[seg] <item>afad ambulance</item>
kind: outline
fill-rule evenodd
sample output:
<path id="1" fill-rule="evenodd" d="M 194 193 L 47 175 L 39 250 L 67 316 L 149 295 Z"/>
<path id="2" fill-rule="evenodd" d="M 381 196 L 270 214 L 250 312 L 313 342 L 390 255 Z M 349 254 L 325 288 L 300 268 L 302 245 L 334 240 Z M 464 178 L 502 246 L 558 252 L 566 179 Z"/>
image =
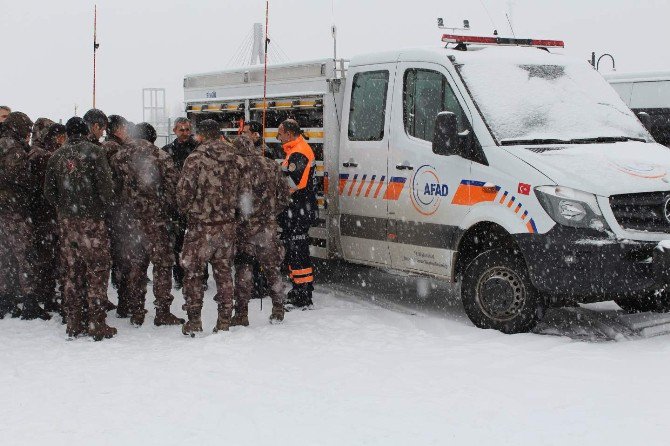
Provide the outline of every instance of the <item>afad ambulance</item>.
<path id="1" fill-rule="evenodd" d="M 208 118 L 220 120 L 223 131 L 236 132 L 239 120 L 260 119 L 264 108 L 267 113 L 266 141 L 277 148 L 276 128 L 283 119 L 294 116 L 300 122 L 319 162 L 321 220 L 311 233 L 313 255 L 460 281 L 463 305 L 474 325 L 510 333 L 528 331 L 542 318 L 546 307 L 614 299 L 626 311 L 667 311 L 670 307 L 667 291 L 669 262 L 662 241 L 670 238 L 670 150 L 655 141 L 607 82 L 587 63 L 560 55 L 561 41 L 443 35 L 446 47 L 395 51 L 358 57 L 348 61 L 330 59 L 274 66 L 268 70 L 267 102 L 263 102 L 263 67 L 258 67 L 185 76 L 184 83 L 187 114 L 195 123 Z"/>

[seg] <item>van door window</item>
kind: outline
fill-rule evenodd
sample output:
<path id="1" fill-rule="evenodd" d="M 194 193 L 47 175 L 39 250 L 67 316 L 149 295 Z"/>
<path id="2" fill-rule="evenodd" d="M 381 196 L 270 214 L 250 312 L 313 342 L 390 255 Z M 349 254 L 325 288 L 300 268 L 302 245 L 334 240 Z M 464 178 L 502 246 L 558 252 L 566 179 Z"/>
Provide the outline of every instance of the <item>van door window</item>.
<path id="1" fill-rule="evenodd" d="M 348 130 L 349 141 L 381 141 L 384 136 L 384 130 L 386 102 L 389 79 L 389 71 L 373 71 L 354 74 Z"/>
<path id="2" fill-rule="evenodd" d="M 404 121 L 406 132 L 411 136 L 432 142 L 435 122 L 438 113 L 444 111 L 450 111 L 456 114 L 460 132 L 468 129 L 468 122 L 464 112 L 459 103 L 445 76 L 436 71 L 421 69 L 410 69 L 405 72 L 403 96 Z"/>

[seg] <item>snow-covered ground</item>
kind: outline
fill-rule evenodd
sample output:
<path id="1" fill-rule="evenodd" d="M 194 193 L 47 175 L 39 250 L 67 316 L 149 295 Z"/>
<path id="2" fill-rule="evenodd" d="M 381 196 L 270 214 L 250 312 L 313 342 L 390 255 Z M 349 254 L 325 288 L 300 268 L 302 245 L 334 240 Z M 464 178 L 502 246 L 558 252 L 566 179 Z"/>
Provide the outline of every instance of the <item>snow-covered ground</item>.
<path id="1" fill-rule="evenodd" d="M 389 280 L 379 298 L 360 273 L 347 283 L 322 284 L 315 296 L 316 310 L 289 313 L 283 326 L 268 325 L 269 300 L 261 313 L 258 300 L 251 303 L 251 326 L 197 339 L 184 338 L 177 327 L 154 327 L 150 322 L 140 329 L 131 328 L 126 320 L 109 319 L 120 330 L 116 339 L 95 343 L 85 339 L 65 342 L 64 327 L 57 322 L 0 320 L 0 445 L 265 445 L 489 445 L 630 445 L 634 444 L 665 445 L 670 441 L 670 392 L 668 388 L 670 365 L 670 336 L 622 342 L 586 342 L 561 324 L 543 331 L 561 336 L 534 334 L 509 335 L 473 328 L 454 297 L 434 296 L 432 285 L 423 279 L 400 280 L 408 290 Z M 204 327 L 210 331 L 216 319 L 211 287 L 204 312 Z"/>

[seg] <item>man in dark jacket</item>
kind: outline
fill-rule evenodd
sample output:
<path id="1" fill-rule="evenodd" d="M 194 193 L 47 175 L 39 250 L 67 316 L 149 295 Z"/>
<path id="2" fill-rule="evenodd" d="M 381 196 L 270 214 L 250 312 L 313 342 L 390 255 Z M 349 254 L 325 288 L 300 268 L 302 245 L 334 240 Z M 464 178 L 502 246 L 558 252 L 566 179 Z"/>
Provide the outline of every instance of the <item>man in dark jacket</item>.
<path id="1" fill-rule="evenodd" d="M 29 141 L 33 123 L 28 116 L 20 112 L 11 112 L 4 122 L 0 142 L 0 318 L 9 311 L 16 315 L 16 304 L 20 301 L 24 302 L 21 312 L 22 319 L 31 319 L 40 318 L 46 320 L 51 318 L 39 305 L 34 282 L 36 273 L 32 270 L 33 264 L 29 260 L 29 255 L 33 247 L 34 227 L 30 213 L 30 203 L 37 187 L 34 177 L 30 174 Z"/>
<path id="2" fill-rule="evenodd" d="M 311 148 L 301 135 L 301 128 L 295 120 L 289 119 L 280 124 L 278 131 L 278 139 L 282 142 L 286 157 L 282 166 L 288 180 L 291 194 L 289 205 L 279 218 L 286 250 L 286 261 L 288 265 L 290 278 L 293 284 L 293 288 L 288 295 L 288 303 L 298 307 L 308 308 L 312 306 L 312 297 L 314 274 L 309 249 L 309 229 L 316 220 L 318 211 L 316 196 L 315 167 L 315 156 Z"/>
<path id="3" fill-rule="evenodd" d="M 61 259 L 64 263 L 64 302 L 66 306 L 67 336 L 74 337 L 87 333 L 96 340 L 114 337 L 117 329 L 107 326 L 105 307 L 110 268 L 109 239 L 105 219 L 108 206 L 113 200 L 113 187 L 111 171 L 103 147 L 94 144 L 88 139 L 89 127 L 81 118 L 73 117 L 66 124 L 68 142 L 55 153 L 48 162 L 44 188 L 45 197 L 57 209 L 60 233 Z M 84 295 L 87 301 L 89 320 L 88 327 L 83 323 Z M 85 294 L 79 291 L 85 287 Z"/>
<path id="4" fill-rule="evenodd" d="M 177 171 L 181 172 L 186 159 L 195 149 L 199 144 L 193 137 L 191 127 L 191 123 L 186 117 L 176 118 L 173 130 L 177 139 L 161 148 L 171 156 Z M 183 245 L 186 228 L 186 217 L 176 212 L 171 217 L 174 242 L 173 246 L 175 259 L 175 263 L 173 267 L 173 274 L 176 287 L 181 288 L 183 284 L 184 272 L 179 260 Z"/>

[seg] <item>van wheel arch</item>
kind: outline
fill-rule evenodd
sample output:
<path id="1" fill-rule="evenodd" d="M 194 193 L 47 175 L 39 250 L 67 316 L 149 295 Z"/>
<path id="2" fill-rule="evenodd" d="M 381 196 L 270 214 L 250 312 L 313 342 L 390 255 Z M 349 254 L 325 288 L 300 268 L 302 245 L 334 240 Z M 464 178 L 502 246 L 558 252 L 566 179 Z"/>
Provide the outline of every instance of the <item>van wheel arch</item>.
<path id="1" fill-rule="evenodd" d="M 468 266 L 479 254 L 487 251 L 497 249 L 504 249 L 519 252 L 519 248 L 513 237 L 501 226 L 495 223 L 489 222 L 480 222 L 464 231 L 456 243 L 457 251 L 456 262 L 454 268 L 454 278 L 459 281 Z"/>

